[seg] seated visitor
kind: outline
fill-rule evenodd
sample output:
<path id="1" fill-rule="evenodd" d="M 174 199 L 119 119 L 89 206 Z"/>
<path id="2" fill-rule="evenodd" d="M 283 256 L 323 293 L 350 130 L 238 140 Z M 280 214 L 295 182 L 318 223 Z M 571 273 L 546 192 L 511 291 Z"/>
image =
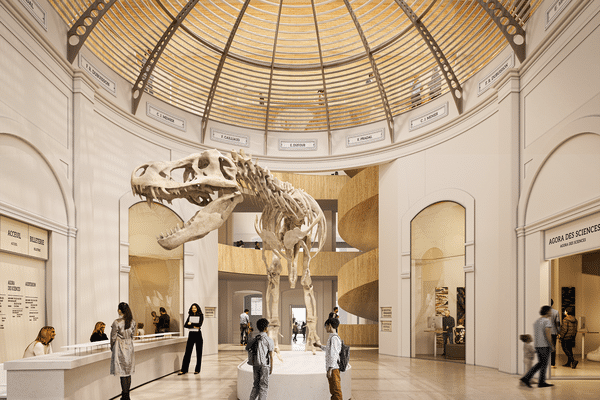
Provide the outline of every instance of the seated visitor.
<path id="1" fill-rule="evenodd" d="M 95 324 L 95 327 L 93 333 L 92 333 L 90 338 L 90 342 L 96 342 L 105 340 L 109 340 L 106 334 L 105 333 L 105 327 L 106 325 L 101 321 L 100 321 Z"/>
<path id="2" fill-rule="evenodd" d="M 144 324 L 142 323 L 138 323 L 137 325 L 137 329 L 136 336 L 141 336 L 145 335 Z"/>
<path id="3" fill-rule="evenodd" d="M 36 339 L 31 343 L 27 347 L 24 352 L 23 358 L 38 356 L 52 353 L 52 348 L 50 344 L 56 335 L 54 327 L 48 326 L 44 326 L 39 332 Z"/>

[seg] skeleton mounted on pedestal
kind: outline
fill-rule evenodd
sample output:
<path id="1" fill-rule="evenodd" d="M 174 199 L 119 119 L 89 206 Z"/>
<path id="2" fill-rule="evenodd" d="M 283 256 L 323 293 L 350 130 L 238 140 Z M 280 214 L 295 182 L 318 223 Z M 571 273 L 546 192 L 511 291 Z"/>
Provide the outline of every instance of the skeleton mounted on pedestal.
<path id="1" fill-rule="evenodd" d="M 266 316 L 270 323 L 269 335 L 274 341 L 277 354 L 280 327 L 279 308 L 279 284 L 282 267 L 280 259 L 287 259 L 290 287 L 295 288 L 298 273 L 297 266 L 301 249 L 303 253 L 303 262 L 301 280 L 306 305 L 308 336 L 306 340 L 307 346 L 321 342 L 316 332 L 317 320 L 316 305 L 310 272 L 310 261 L 324 246 L 326 231 L 326 223 L 322 210 L 315 200 L 301 189 L 295 189 L 289 182 L 282 182 L 268 171 L 255 164 L 250 156 L 232 151 L 230 158 L 215 150 L 208 150 L 176 161 L 154 162 L 141 165 L 134 170 L 131 180 L 133 194 L 145 197 L 150 205 L 153 200 L 170 203 L 177 198 L 185 199 L 191 203 L 203 208 L 181 227 L 177 226 L 169 232 L 160 236 L 157 241 L 164 249 L 172 249 L 184 243 L 202 238 L 222 225 L 232 213 L 236 205 L 243 201 L 243 192 L 255 195 L 264 206 L 261 217 L 255 221 L 255 228 L 263 242 L 262 255 L 267 271 Z M 183 170 L 182 181 L 177 181 L 173 175 L 174 170 Z M 266 250 L 272 250 L 271 260 L 267 260 Z"/>

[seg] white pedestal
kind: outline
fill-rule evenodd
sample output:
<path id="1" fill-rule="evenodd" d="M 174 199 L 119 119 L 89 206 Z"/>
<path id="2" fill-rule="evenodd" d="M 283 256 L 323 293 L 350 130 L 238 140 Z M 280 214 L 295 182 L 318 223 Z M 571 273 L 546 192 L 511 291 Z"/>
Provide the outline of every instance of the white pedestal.
<path id="1" fill-rule="evenodd" d="M 329 388 L 325 367 L 325 353 L 319 350 L 314 356 L 311 352 L 289 351 L 282 351 L 283 363 L 274 355 L 273 372 L 269 378 L 268 399 L 273 400 L 279 399 L 292 400 L 322 400 L 330 397 Z M 253 384 L 253 369 L 246 360 L 238 366 L 237 398 L 243 400 L 249 399 Z M 347 400 L 351 399 L 351 366 L 349 365 L 347 370 L 340 374 L 343 399 Z"/>

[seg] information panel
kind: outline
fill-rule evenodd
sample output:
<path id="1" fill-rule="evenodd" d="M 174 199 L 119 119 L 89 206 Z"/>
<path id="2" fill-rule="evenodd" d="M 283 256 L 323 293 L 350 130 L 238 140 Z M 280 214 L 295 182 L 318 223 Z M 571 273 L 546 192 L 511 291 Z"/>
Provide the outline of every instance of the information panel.
<path id="1" fill-rule="evenodd" d="M 39 331 L 45 324 L 45 265 L 44 261 L 7 253 L 0 253 L 0 363 L 11 360 L 22 358 L 25 347 L 35 339 Z"/>
<path id="2" fill-rule="evenodd" d="M 8 252 L 20 254 L 43 259 L 48 259 L 48 231 L 20 222 L 4 216 L 0 216 L 0 249 Z"/>
<path id="3" fill-rule="evenodd" d="M 545 246 L 545 259 L 548 260 L 596 249 L 600 248 L 600 212 L 592 215 L 573 221 L 552 229 L 547 230 L 544 234 Z"/>

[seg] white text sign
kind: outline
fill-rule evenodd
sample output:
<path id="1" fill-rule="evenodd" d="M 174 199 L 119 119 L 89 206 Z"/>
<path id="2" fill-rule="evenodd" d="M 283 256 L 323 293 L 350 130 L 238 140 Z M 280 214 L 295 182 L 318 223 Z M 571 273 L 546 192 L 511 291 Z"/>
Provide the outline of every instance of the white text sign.
<path id="1" fill-rule="evenodd" d="M 281 139 L 283 140 L 279 140 L 279 150 L 288 151 L 313 151 L 317 150 L 317 139 L 305 140 L 285 140 Z"/>
<path id="2" fill-rule="evenodd" d="M 410 131 L 415 130 L 442 118 L 448 115 L 448 103 L 446 103 L 441 106 L 431 111 L 426 114 L 410 120 L 410 124 L 409 129 Z"/>
<path id="3" fill-rule="evenodd" d="M 187 130 L 186 129 L 186 123 L 185 119 L 180 118 L 172 115 L 172 114 L 167 113 L 148 103 L 147 104 L 147 115 L 154 119 L 183 131 Z"/>
<path id="4" fill-rule="evenodd" d="M 79 65 L 80 63 L 80 67 L 86 71 L 103 87 L 112 94 L 116 96 L 116 83 L 107 77 L 81 55 Z"/>
<path id="5" fill-rule="evenodd" d="M 478 83 L 478 96 L 480 95 L 492 86 L 492 84 L 498 80 L 506 71 L 514 66 L 514 55 L 512 52 L 507 59 L 506 59 L 484 79 Z"/>
<path id="6" fill-rule="evenodd" d="M 222 132 L 217 130 L 211 129 L 211 139 L 220 142 L 237 145 L 238 146 L 249 147 L 249 143 L 250 141 L 248 136 L 241 135 Z"/>
<path id="7" fill-rule="evenodd" d="M 367 143 L 371 143 L 381 141 L 385 139 L 385 129 L 381 129 L 379 130 L 355 135 L 347 136 L 346 141 L 347 148 L 348 147 L 367 144 Z"/>
<path id="8" fill-rule="evenodd" d="M 548 260 L 600 248 L 600 212 L 593 215 L 576 220 L 546 231 L 544 235 L 545 245 L 545 259 Z"/>

